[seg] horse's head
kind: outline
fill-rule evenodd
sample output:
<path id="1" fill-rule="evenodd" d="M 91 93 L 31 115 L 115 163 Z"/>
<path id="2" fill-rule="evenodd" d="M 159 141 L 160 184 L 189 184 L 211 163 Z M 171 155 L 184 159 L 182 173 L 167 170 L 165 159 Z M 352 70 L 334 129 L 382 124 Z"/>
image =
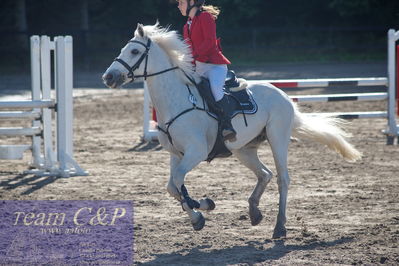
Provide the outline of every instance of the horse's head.
<path id="1" fill-rule="evenodd" d="M 122 49 L 120 54 L 108 68 L 102 77 L 105 85 L 111 88 L 117 88 L 140 77 L 146 78 L 155 76 L 178 69 L 182 70 L 179 76 L 183 82 L 192 82 L 186 77 L 189 75 L 196 79 L 192 63 L 193 59 L 191 49 L 180 36 L 176 31 L 171 31 L 167 28 L 160 27 L 158 22 L 154 25 L 149 25 L 145 26 L 138 24 L 134 37 Z M 152 72 L 148 74 L 147 70 Z"/>
<path id="2" fill-rule="evenodd" d="M 145 35 L 144 27 L 139 23 L 135 32 L 134 38 L 129 41 L 122 49 L 120 54 L 108 68 L 103 75 L 102 78 L 105 85 L 111 88 L 117 88 L 129 82 L 132 82 L 136 78 L 142 77 L 146 75 L 147 69 L 147 65 L 148 55 L 151 44 L 151 39 Z"/>

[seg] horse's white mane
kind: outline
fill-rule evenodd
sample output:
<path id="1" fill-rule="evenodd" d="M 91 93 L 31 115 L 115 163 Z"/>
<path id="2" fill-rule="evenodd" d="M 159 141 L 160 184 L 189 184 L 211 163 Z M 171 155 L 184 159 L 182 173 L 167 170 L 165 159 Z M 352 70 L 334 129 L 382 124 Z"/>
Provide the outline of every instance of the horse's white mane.
<path id="1" fill-rule="evenodd" d="M 156 43 L 166 52 L 174 66 L 177 66 L 190 76 L 194 75 L 193 59 L 190 46 L 185 43 L 180 34 L 176 31 L 169 30 L 169 27 L 164 28 L 160 26 L 158 22 L 154 25 L 149 25 L 143 26 L 144 36 L 149 38 Z M 136 31 L 134 36 L 139 37 L 138 32 Z"/>

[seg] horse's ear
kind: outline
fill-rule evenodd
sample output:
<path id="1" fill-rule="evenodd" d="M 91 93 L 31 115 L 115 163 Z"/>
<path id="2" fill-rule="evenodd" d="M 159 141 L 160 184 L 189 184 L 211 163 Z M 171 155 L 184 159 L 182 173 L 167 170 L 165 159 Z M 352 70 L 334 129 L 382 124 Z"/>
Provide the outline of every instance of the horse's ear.
<path id="1" fill-rule="evenodd" d="M 144 37 L 144 32 L 143 25 L 139 23 L 137 25 L 136 34 L 137 32 L 140 37 Z"/>

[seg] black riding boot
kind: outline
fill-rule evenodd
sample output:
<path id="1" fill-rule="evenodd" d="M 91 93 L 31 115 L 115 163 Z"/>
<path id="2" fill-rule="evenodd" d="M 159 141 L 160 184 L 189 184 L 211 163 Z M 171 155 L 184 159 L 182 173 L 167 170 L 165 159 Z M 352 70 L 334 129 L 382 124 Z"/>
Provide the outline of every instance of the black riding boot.
<path id="1" fill-rule="evenodd" d="M 219 113 L 221 117 L 222 123 L 222 132 L 223 140 L 235 141 L 236 139 L 236 132 L 232 126 L 231 121 L 231 114 L 233 111 L 233 106 L 229 105 L 229 99 L 227 95 L 224 95 L 222 99 L 217 102 L 216 103 L 216 104 L 219 108 Z"/>

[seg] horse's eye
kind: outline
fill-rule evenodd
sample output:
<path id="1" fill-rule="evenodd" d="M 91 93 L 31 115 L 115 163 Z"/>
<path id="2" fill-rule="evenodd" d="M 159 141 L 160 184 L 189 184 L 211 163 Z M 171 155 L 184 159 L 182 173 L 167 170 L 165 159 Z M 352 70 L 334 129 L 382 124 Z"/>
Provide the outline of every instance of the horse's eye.
<path id="1" fill-rule="evenodd" d="M 139 52 L 139 50 L 135 49 L 134 49 L 130 52 L 134 55 L 137 55 Z"/>

